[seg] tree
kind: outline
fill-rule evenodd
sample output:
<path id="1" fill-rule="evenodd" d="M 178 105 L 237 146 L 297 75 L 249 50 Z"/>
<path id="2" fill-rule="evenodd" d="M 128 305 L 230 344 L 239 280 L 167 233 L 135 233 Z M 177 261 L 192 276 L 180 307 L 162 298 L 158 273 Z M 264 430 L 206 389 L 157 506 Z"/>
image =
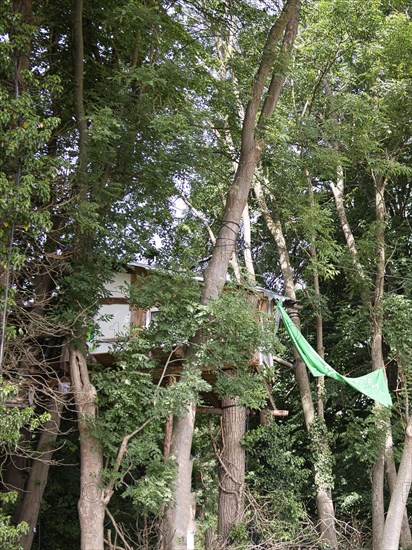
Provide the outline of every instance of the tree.
<path id="1" fill-rule="evenodd" d="M 234 249 L 234 237 L 237 233 L 241 216 L 246 204 L 255 169 L 260 157 L 264 143 L 258 132 L 273 112 L 278 100 L 283 79 L 276 74 L 269 75 L 276 57 L 276 47 L 284 32 L 292 45 L 296 31 L 298 2 L 291 0 L 286 3 L 283 10 L 269 31 L 260 64 L 255 76 L 250 99 L 247 106 L 243 123 L 239 167 L 227 197 L 223 218 L 224 222 L 219 231 L 211 259 L 204 273 L 204 284 L 201 300 L 201 305 L 206 305 L 212 300 L 217 298 L 221 292 L 225 283 L 227 268 Z M 176 419 L 173 429 L 175 436 L 172 440 L 171 452 L 176 458 L 178 472 L 177 489 L 173 507 L 169 506 L 166 513 L 163 529 L 170 548 L 175 548 L 177 539 L 185 538 L 190 515 L 188 503 L 191 479 L 190 450 L 193 433 L 195 414 L 195 403 L 189 403 L 187 412 Z M 269 76 L 270 82 L 268 94 L 264 97 L 264 87 Z M 261 115 L 258 113 L 263 100 Z"/>

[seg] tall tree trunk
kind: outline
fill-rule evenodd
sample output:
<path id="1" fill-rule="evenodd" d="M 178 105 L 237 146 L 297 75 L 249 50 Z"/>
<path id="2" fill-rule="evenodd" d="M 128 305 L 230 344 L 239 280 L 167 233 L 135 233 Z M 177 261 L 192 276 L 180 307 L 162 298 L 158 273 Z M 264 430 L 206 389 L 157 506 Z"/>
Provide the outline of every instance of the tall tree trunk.
<path id="1" fill-rule="evenodd" d="M 264 143 L 258 135 L 262 130 L 276 107 L 285 78 L 274 73 L 271 80 L 268 91 L 264 100 L 261 113 L 258 120 L 258 110 L 261 103 L 265 85 L 272 66 L 276 58 L 276 46 L 286 28 L 283 44 L 283 52 L 290 52 L 297 32 L 297 19 L 295 12 L 299 4 L 299 0 L 288 0 L 280 16 L 271 29 L 264 49 L 260 66 L 256 74 L 252 90 L 252 97 L 247 106 L 242 128 L 242 137 L 239 163 L 233 183 L 229 190 L 227 198 L 223 221 L 217 237 L 217 243 L 213 251 L 212 257 L 204 273 L 204 284 L 202 296 L 202 303 L 207 303 L 219 296 L 225 284 L 228 265 L 235 246 L 235 242 L 242 214 L 245 208 L 254 174 L 261 155 Z"/>
<path id="2" fill-rule="evenodd" d="M 24 490 L 27 479 L 27 473 L 29 465 L 29 460 L 27 456 L 23 456 L 19 454 L 12 454 L 9 459 L 9 461 L 5 468 L 4 475 L 2 482 L 7 491 L 16 491 L 18 495 L 18 499 L 13 512 L 12 520 L 14 524 L 17 524 L 24 497 Z M 28 429 L 23 427 L 21 431 L 21 442 L 24 443 L 30 441 L 30 433 Z"/>
<path id="3" fill-rule="evenodd" d="M 322 539 L 332 548 L 338 548 L 337 536 L 335 525 L 335 516 L 333 502 L 330 487 L 324 483 L 324 479 L 332 477 L 332 472 L 322 472 L 321 476 L 319 469 L 323 461 L 322 457 L 330 451 L 327 442 L 323 442 L 318 451 L 318 459 L 315 463 L 316 497 Z M 265 222 L 276 244 L 285 288 L 285 296 L 295 302 L 296 296 L 291 265 L 286 241 L 284 237 L 281 221 L 276 211 L 271 215 L 260 182 L 256 179 L 254 185 L 254 190 Z M 315 410 L 310 387 L 309 379 L 306 368 L 302 360 L 294 349 L 295 366 L 295 374 L 299 389 L 306 428 L 311 438 L 311 429 L 315 423 Z M 289 313 L 295 325 L 300 329 L 300 323 L 298 312 L 292 308 Z"/>
<path id="4" fill-rule="evenodd" d="M 38 444 L 39 458 L 35 459 L 30 471 L 28 482 L 26 487 L 23 501 L 18 520 L 18 522 L 26 521 L 29 526 L 29 531 L 20 539 L 19 543 L 24 550 L 29 550 L 31 549 L 39 514 L 41 501 L 47 482 L 51 459 L 54 451 L 53 447 L 59 432 L 61 418 L 61 414 L 63 407 L 63 396 L 59 396 L 59 399 L 54 399 L 48 411 L 50 414 L 50 418 L 44 425 Z"/>
<path id="5" fill-rule="evenodd" d="M 393 456 L 393 445 L 392 434 L 390 430 L 387 438 L 385 448 L 385 467 L 391 499 L 395 489 L 397 478 L 396 468 Z M 405 503 L 400 538 L 400 546 L 403 548 L 407 548 L 412 546 L 412 538 L 406 506 L 406 498 Z"/>
<path id="6" fill-rule="evenodd" d="M 384 194 L 386 182 L 382 176 L 378 175 L 374 177 L 375 183 L 375 202 L 376 220 L 377 224 L 376 229 L 376 245 L 377 263 L 375 281 L 375 288 L 373 302 L 371 310 L 373 325 L 373 330 L 371 350 L 372 370 L 385 369 L 383 354 L 383 337 L 382 333 L 383 327 L 383 317 L 382 304 L 384 289 L 385 265 L 385 205 Z M 383 533 L 385 519 L 384 514 L 384 485 L 385 463 L 385 446 L 380 451 L 372 473 L 372 493 L 373 497 L 372 501 L 373 507 L 372 511 L 373 525 L 373 547 L 378 549 Z M 383 428 L 388 436 L 390 430 L 389 419 Z M 380 405 L 375 405 L 380 408 Z"/>
<path id="7" fill-rule="evenodd" d="M 243 230 L 244 254 L 244 258 L 246 271 L 246 275 L 250 284 L 255 285 L 256 281 L 254 266 L 253 261 L 251 250 L 251 225 L 250 221 L 249 208 L 247 202 L 245 208 L 242 214 Z"/>
<path id="8" fill-rule="evenodd" d="M 373 550 L 377 550 L 381 541 L 384 527 L 385 516 L 384 515 L 384 469 L 385 465 L 384 460 L 384 456 L 381 451 L 376 459 L 372 471 L 372 546 Z"/>
<path id="9" fill-rule="evenodd" d="M 15 51 L 15 94 L 17 98 L 26 88 L 26 83 L 24 79 L 24 72 L 30 69 L 30 55 L 31 39 L 29 38 L 24 48 L 19 51 Z M 33 21 L 32 0 L 13 0 L 13 12 L 20 14 L 20 23 L 23 25 L 32 25 Z"/>
<path id="10" fill-rule="evenodd" d="M 222 401 L 222 421 L 221 425 L 222 433 L 222 450 L 219 457 L 220 466 L 218 516 L 218 535 L 222 545 L 225 546 L 232 527 L 243 520 L 244 512 L 245 455 L 245 451 L 241 443 L 245 433 L 246 417 L 246 408 L 238 405 L 238 398 L 224 397 Z"/>
<path id="11" fill-rule="evenodd" d="M 171 446 L 171 454 L 175 459 L 177 467 L 177 474 L 175 483 L 174 502 L 166 507 L 161 527 L 162 547 L 165 550 L 181 550 L 189 548 L 188 542 L 190 542 L 194 527 L 192 526 L 194 515 L 194 499 L 191 489 L 191 480 L 192 468 L 191 449 L 195 419 L 196 407 L 194 403 L 190 403 L 187 408 L 187 411 L 174 419 Z"/>
<path id="12" fill-rule="evenodd" d="M 262 55 L 261 62 L 253 82 L 251 98 L 248 104 L 243 122 L 239 165 L 227 197 L 223 220 L 216 240 L 211 259 L 204 273 L 204 283 L 201 300 L 202 305 L 206 305 L 212 300 L 218 298 L 225 284 L 228 266 L 234 250 L 241 217 L 246 205 L 253 176 L 261 155 L 264 143 L 259 135 L 277 105 L 284 78 L 273 73 L 267 93 L 262 103 L 268 78 L 277 55 L 277 45 L 284 33 L 283 49 L 290 51 L 297 33 L 297 10 L 301 0 L 287 0 L 281 13 L 270 30 Z M 189 455 L 193 437 L 194 417 L 196 408 L 195 403 L 190 403 L 188 412 L 175 421 L 173 430 L 176 436 L 172 438 L 171 455 L 175 457 L 179 474 L 178 481 L 174 495 L 174 504 L 168 506 L 162 526 L 163 534 L 168 550 L 175 550 L 178 546 L 177 532 L 188 531 L 188 525 L 184 526 L 179 518 L 189 518 L 188 503 L 182 502 L 190 494 L 191 480 L 189 476 L 183 474 L 183 465 Z M 194 337 L 200 339 L 201 335 Z"/>
<path id="13" fill-rule="evenodd" d="M 76 118 L 77 128 L 79 133 L 78 146 L 79 161 L 78 162 L 78 171 L 81 172 L 85 169 L 85 160 L 87 136 L 87 123 L 85 115 L 84 102 L 84 49 L 83 26 L 83 18 L 84 0 L 75 0 L 74 18 L 73 23 L 74 45 L 74 97 Z"/>
<path id="14" fill-rule="evenodd" d="M 91 384 L 85 354 L 79 349 L 74 348 L 69 350 L 71 378 L 78 418 L 80 449 L 80 497 L 78 503 L 78 510 L 81 534 L 81 550 L 103 550 L 104 544 L 104 536 L 105 496 L 102 491 L 103 456 L 99 442 L 93 433 L 93 424 L 97 418 L 96 393 L 95 387 Z M 73 20 L 74 50 L 74 98 L 77 130 L 79 135 L 78 140 L 78 156 L 75 191 L 80 202 L 88 202 L 88 186 L 85 179 L 87 164 L 87 124 L 84 103 L 84 51 L 83 20 L 84 0 L 75 0 Z M 85 259 L 90 253 L 94 236 L 90 230 L 85 231 L 80 227 L 76 227 L 76 252 L 73 258 L 74 270 L 81 269 Z"/>
<path id="15" fill-rule="evenodd" d="M 382 535 L 376 547 L 377 550 L 398 550 L 405 509 L 405 504 L 409 494 L 412 481 L 412 416 L 410 416 L 408 422 L 405 434 L 405 442 L 402 457 L 397 476 L 395 485 L 393 489 Z"/>
<path id="16" fill-rule="evenodd" d="M 71 378 L 78 419 L 80 450 L 80 497 L 78 503 L 78 507 L 81 535 L 81 550 L 104 550 L 104 526 L 105 506 L 102 493 L 103 454 L 99 443 L 93 433 L 93 427 L 97 414 L 97 410 L 95 402 L 96 396 L 96 390 L 90 381 L 86 359 L 83 352 L 77 349 L 71 349 L 69 353 L 70 359 Z"/>
<path id="17" fill-rule="evenodd" d="M 314 293 L 316 301 L 316 350 L 319 356 L 324 359 L 323 328 L 323 319 L 320 307 L 320 280 L 317 266 L 318 258 L 316 243 L 316 234 L 314 231 L 311 237 L 311 243 L 309 251 L 314 264 L 313 273 L 313 281 Z M 325 376 L 320 376 L 317 380 L 318 399 L 317 404 L 317 413 L 319 418 L 324 419 L 324 405 L 323 398 L 325 383 Z M 312 182 L 310 175 L 307 173 L 308 189 L 309 207 L 313 212 L 315 208 L 315 200 Z"/>
<path id="18" fill-rule="evenodd" d="M 380 550 L 390 550 L 398 548 L 405 512 L 405 506 L 412 480 L 412 420 L 409 418 L 405 436 L 405 440 L 402 458 L 395 484 L 392 488 L 388 512 L 383 524 L 378 526 L 379 530 L 373 537 L 374 547 Z M 384 368 L 384 363 L 382 351 L 382 334 L 383 320 L 382 303 L 384 287 L 385 265 L 385 200 L 384 196 L 386 184 L 386 180 L 379 174 L 373 174 L 375 186 L 375 202 L 377 226 L 376 230 L 377 248 L 377 272 L 375 282 L 375 289 L 373 309 L 374 332 L 372 346 L 372 358 L 373 368 Z M 387 437 L 390 437 L 390 426 L 387 426 Z"/>
<path id="19" fill-rule="evenodd" d="M 338 215 L 353 265 L 361 283 L 360 294 L 364 306 L 369 313 L 373 324 L 373 329 L 371 349 L 371 356 L 372 370 L 384 369 L 382 328 L 383 324 L 382 304 L 384 288 L 385 266 L 385 200 L 384 196 L 386 184 L 386 180 L 379 174 L 372 173 L 375 186 L 376 244 L 376 254 L 377 260 L 374 295 L 372 300 L 369 294 L 366 274 L 360 261 L 356 244 L 353 234 L 347 219 L 344 201 L 344 183 L 343 168 L 338 166 L 336 184 L 331 185 Z M 373 548 L 378 548 L 382 537 L 385 521 L 384 506 L 385 447 L 383 444 L 372 471 L 372 514 Z M 387 437 L 390 432 L 389 420 L 379 429 L 386 429 Z M 381 404 L 374 405 L 380 409 Z"/>
<path id="20" fill-rule="evenodd" d="M 226 546 L 228 536 L 233 526 L 243 518 L 244 500 L 243 489 L 245 481 L 245 453 L 240 444 L 245 428 L 246 408 L 238 406 L 237 400 L 226 397 L 222 402 L 222 440 L 223 450 L 220 456 L 219 469 L 218 532 L 221 547 Z M 256 285 L 256 280 L 251 249 L 251 227 L 248 203 L 247 201 L 241 217 L 243 229 L 243 253 L 245 268 L 245 277 L 249 285 Z M 220 74 L 220 79 L 225 82 L 230 66 L 229 62 L 233 53 L 234 41 L 234 20 L 231 18 L 229 25 L 229 34 L 226 41 L 219 42 L 217 50 L 222 63 Z M 220 135 L 233 157 L 232 163 L 235 174 L 240 167 L 235 154 L 235 147 L 233 137 L 229 130 L 230 126 L 227 119 L 227 127 Z M 245 120 L 245 111 L 242 104 L 238 101 L 238 112 L 239 120 Z M 239 99 L 236 77 L 232 74 L 235 95 Z M 235 274 L 237 281 L 241 281 L 241 273 L 239 267 Z M 260 411 L 261 417 L 264 418 L 264 411 Z M 271 419 L 270 415 L 266 414 L 266 419 Z M 236 255 L 235 249 L 232 258 Z M 256 306 L 258 301 L 254 300 Z"/>
<path id="21" fill-rule="evenodd" d="M 347 218 L 344 200 L 344 175 L 342 166 L 338 166 L 337 171 L 337 178 L 336 183 L 331 182 L 331 188 L 334 198 L 337 212 L 342 231 L 343 232 L 355 271 L 361 281 L 361 298 L 365 306 L 369 311 L 370 307 L 370 297 L 367 288 L 367 277 L 359 258 L 357 247 L 352 231 Z"/>

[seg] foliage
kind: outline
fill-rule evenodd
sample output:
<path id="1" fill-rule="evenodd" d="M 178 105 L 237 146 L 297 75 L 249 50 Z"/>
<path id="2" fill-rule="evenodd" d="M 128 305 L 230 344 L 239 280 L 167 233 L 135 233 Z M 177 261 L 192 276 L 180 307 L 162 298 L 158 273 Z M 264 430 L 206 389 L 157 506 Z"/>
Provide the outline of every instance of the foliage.
<path id="1" fill-rule="evenodd" d="M 21 546 L 16 546 L 21 536 L 28 531 L 29 527 L 24 521 L 15 526 L 11 522 L 11 517 L 5 514 L 2 509 L 0 511 L 0 540 L 1 548 L 5 550 L 20 550 Z M 0 495 L 1 508 L 7 505 L 13 504 L 17 498 L 17 492 L 10 492 L 8 493 L 4 493 Z"/>
<path id="2" fill-rule="evenodd" d="M 213 301 L 208 309 L 208 318 L 202 328 L 206 340 L 199 354 L 203 365 L 213 367 L 234 366 L 241 370 L 246 368 L 257 349 L 261 348 L 267 351 L 272 350 L 276 344 L 270 341 L 270 331 L 272 326 L 269 319 L 267 325 L 258 321 L 254 310 L 256 301 L 252 294 L 243 293 L 238 289 L 227 288 L 219 299 Z"/>
<path id="3" fill-rule="evenodd" d="M 0 376 L 0 447 L 3 457 L 9 449 L 15 449 L 21 437 L 21 430 L 24 425 L 33 430 L 39 426 L 40 422 L 48 419 L 48 415 L 43 415 L 43 418 L 37 416 L 32 408 L 29 407 L 21 409 L 16 407 L 10 407 L 6 405 L 17 395 L 18 389 L 14 384 L 5 381 Z M 1 548 L 8 550 L 18 550 L 17 544 L 22 534 L 26 533 L 29 527 L 26 522 L 21 522 L 16 526 L 11 523 L 11 518 L 6 511 L 16 502 L 18 495 L 14 490 L 0 495 L 0 540 Z"/>
<path id="4" fill-rule="evenodd" d="M 156 271 L 138 279 L 136 283 L 130 287 L 130 299 L 132 304 L 141 309 L 159 308 L 155 315 L 155 320 L 146 332 L 140 335 L 147 343 L 148 349 L 161 347 L 167 350 L 187 344 L 201 324 L 205 314 L 199 306 L 200 290 L 199 283 L 187 276 L 176 274 L 161 273 Z"/>
<path id="5" fill-rule="evenodd" d="M 280 422 L 273 420 L 266 426 L 261 426 L 247 433 L 244 439 L 247 456 L 248 471 L 246 476 L 248 485 L 258 505 L 264 505 L 269 524 L 262 524 L 256 523 L 253 527 L 262 542 L 271 536 L 275 540 L 289 540 L 293 538 L 305 514 L 302 504 L 307 494 L 310 475 L 307 459 L 307 451 L 300 440 L 302 434 L 294 422 Z"/>
<path id="6" fill-rule="evenodd" d="M 393 294 L 387 296 L 384 302 L 385 322 L 384 326 L 385 338 L 391 350 L 391 359 L 397 362 L 400 368 L 404 369 L 404 373 L 406 377 L 406 382 L 409 382 L 410 374 L 412 366 L 412 347 L 410 343 L 409 335 L 412 329 L 412 302 L 410 298 L 402 295 Z"/>
<path id="7" fill-rule="evenodd" d="M 132 302 L 136 307 L 145 309 L 156 307 L 155 319 L 149 329 L 138 335 L 148 351 L 159 346 L 165 354 L 170 350 L 188 345 L 199 330 L 202 336 L 199 343 L 194 344 L 194 354 L 188 358 L 191 365 L 197 365 L 210 370 L 218 370 L 217 390 L 221 395 L 240 396 L 242 403 L 253 408 L 261 408 L 266 401 L 267 397 L 260 375 L 250 371 L 249 363 L 258 348 L 269 353 L 278 347 L 277 341 L 273 336 L 273 326 L 270 320 L 257 321 L 254 311 L 253 295 L 234 288 L 227 288 L 221 297 L 206 307 L 199 304 L 199 283 L 187 277 L 156 272 L 142 278 L 129 289 Z M 228 367 L 236 367 L 239 376 L 226 376 L 223 370 Z"/>
<path id="8" fill-rule="evenodd" d="M 163 455 L 164 424 L 170 414 L 179 415 L 189 401 L 198 400 L 199 391 L 208 389 L 208 385 L 192 370 L 182 374 L 182 382 L 177 384 L 155 385 L 152 378 L 156 364 L 144 354 L 137 338 L 131 341 L 129 346 L 123 348 L 121 360 L 116 368 L 94 373 L 93 378 L 99 393 L 99 418 L 94 428 L 101 443 L 107 466 L 105 470 L 104 477 L 106 483 L 114 479 L 117 487 L 124 497 L 131 497 L 137 509 L 146 512 L 159 513 L 160 508 L 170 500 L 172 482 L 175 472 L 173 462 L 164 462 Z M 138 432 L 129 441 L 126 455 L 117 473 L 113 469 L 122 439 L 138 429 Z M 128 472 L 133 472 L 132 478 Z"/>
<path id="9" fill-rule="evenodd" d="M 141 513 L 146 514 L 149 512 L 158 515 L 163 506 L 169 503 L 173 497 L 173 493 L 172 489 L 174 485 L 176 474 L 173 461 L 163 462 L 160 456 L 157 460 L 145 461 L 147 465 L 145 473 L 134 485 L 129 485 L 126 489 L 123 495 L 131 497 L 136 508 Z"/>

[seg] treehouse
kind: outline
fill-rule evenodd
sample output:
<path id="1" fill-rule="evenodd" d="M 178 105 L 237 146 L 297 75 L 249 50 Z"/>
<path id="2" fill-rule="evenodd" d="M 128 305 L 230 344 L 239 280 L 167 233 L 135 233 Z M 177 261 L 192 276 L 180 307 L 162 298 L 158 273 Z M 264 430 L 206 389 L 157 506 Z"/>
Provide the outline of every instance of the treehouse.
<path id="1" fill-rule="evenodd" d="M 159 308 L 139 309 L 129 304 L 127 288 L 154 269 L 142 263 L 128 264 L 122 271 L 116 273 L 106 288 L 110 295 L 103 300 L 97 316 L 98 331 L 90 346 L 90 352 L 96 362 L 109 367 L 114 361 L 112 350 L 127 337 L 134 325 L 148 328 L 155 318 Z M 282 297 L 264 289 L 257 287 L 258 301 L 258 311 L 272 315 L 275 301 Z M 202 395 L 204 406 L 198 408 L 198 412 L 221 414 L 221 402 L 214 390 Z M 272 368 L 274 360 L 272 355 L 257 351 L 255 357 L 251 358 L 250 363 L 251 368 L 259 372 L 265 368 Z M 178 347 L 174 353 L 172 362 L 167 368 L 168 377 L 178 378 L 182 369 L 184 350 Z M 153 381 L 157 384 L 164 371 L 164 365 L 168 356 L 159 349 L 151 352 L 161 366 L 153 371 Z M 262 375 L 262 384 L 266 385 L 272 416 L 286 416 L 288 411 L 282 411 L 277 409 L 272 399 L 270 389 Z M 216 381 L 216 371 L 206 368 L 202 370 L 202 377 L 214 388 Z M 232 371 L 233 366 L 223 366 L 223 370 Z"/>
<path id="2" fill-rule="evenodd" d="M 89 353 L 94 361 L 106 367 L 112 366 L 115 360 L 112 352 L 116 346 L 126 339 L 133 327 L 148 328 L 155 318 L 159 308 L 139 309 L 133 306 L 128 298 L 128 288 L 155 269 L 145 264 L 136 262 L 128 265 L 114 274 L 112 279 L 106 286 L 107 296 L 102 301 L 96 318 L 98 327 L 96 334 L 89 343 Z M 27 368 L 27 372 L 20 372 L 19 390 L 18 394 L 8 399 L 6 406 L 23 408 L 36 403 L 41 405 L 44 399 L 48 400 L 52 392 L 64 398 L 64 394 L 72 394 L 67 348 L 56 348 L 55 357 L 49 358 L 48 370 L 40 369 L 34 364 Z M 221 400 L 213 389 L 216 384 L 216 369 L 205 368 L 202 371 L 202 377 L 212 386 L 212 391 L 201 395 L 204 405 L 198 408 L 198 412 L 221 414 Z M 274 308 L 274 302 L 283 297 L 258 287 L 255 291 L 258 296 L 257 311 L 272 315 Z M 167 368 L 167 380 L 179 378 L 183 363 L 184 349 L 177 347 Z M 150 352 L 159 366 L 152 371 L 153 382 L 157 384 L 164 373 L 164 368 L 168 359 L 168 353 L 161 349 L 154 349 Z M 266 354 L 259 351 L 249 360 L 250 368 L 259 372 L 264 369 L 273 367 L 274 360 L 271 354 Z M 278 410 L 273 401 L 270 389 L 262 375 L 262 384 L 266 387 L 272 416 L 287 416 L 287 411 Z M 219 368 L 229 373 L 234 370 L 230 364 Z"/>

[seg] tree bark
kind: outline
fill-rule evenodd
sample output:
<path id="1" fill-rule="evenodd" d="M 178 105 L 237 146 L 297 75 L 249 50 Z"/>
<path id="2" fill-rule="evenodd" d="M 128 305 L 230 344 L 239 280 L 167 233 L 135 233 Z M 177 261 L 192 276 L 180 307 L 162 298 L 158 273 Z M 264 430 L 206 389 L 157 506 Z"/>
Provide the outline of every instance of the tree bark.
<path id="1" fill-rule="evenodd" d="M 248 280 L 251 285 L 256 285 L 256 279 L 253 261 L 251 250 L 251 225 L 250 221 L 249 208 L 246 202 L 245 208 L 242 214 L 243 230 L 244 252 L 244 259 L 245 263 L 246 273 Z"/>
<path id="2" fill-rule="evenodd" d="M 390 550 L 398 548 L 405 516 L 405 507 L 412 480 L 412 419 L 409 418 L 405 434 L 405 440 L 401 463 L 398 472 L 395 483 L 393 483 L 393 472 L 389 471 L 390 475 L 388 481 L 392 488 L 390 486 L 391 497 L 388 512 L 383 524 L 378 525 L 379 530 L 373 538 L 374 545 L 380 550 Z M 385 270 L 385 202 L 384 195 L 386 183 L 385 179 L 379 174 L 373 174 L 375 183 L 376 213 L 377 229 L 376 229 L 378 265 L 376 279 L 373 309 L 374 332 L 372 350 L 372 359 L 376 361 L 373 368 L 384 368 L 382 352 L 382 337 L 383 315 L 381 304 L 383 296 L 383 290 Z M 409 536 L 404 526 L 404 535 Z M 391 433 L 387 429 L 389 438 Z"/>
<path id="3" fill-rule="evenodd" d="M 314 292 L 317 302 L 316 306 L 317 310 L 316 315 L 316 350 L 319 356 L 324 360 L 324 352 L 325 350 L 323 340 L 323 319 L 320 308 L 320 280 L 317 266 L 318 258 L 316 243 L 316 234 L 314 231 L 311 237 L 311 244 L 309 250 L 312 259 L 314 263 L 313 276 L 313 284 Z M 324 406 L 323 397 L 325 385 L 325 376 L 320 376 L 317 380 L 318 399 L 317 402 L 317 413 L 319 418 L 324 419 Z M 315 207 L 315 200 L 312 182 L 310 175 L 307 173 L 308 188 L 309 208 L 313 211 Z"/>
<path id="4" fill-rule="evenodd" d="M 161 527 L 162 547 L 165 550 L 179 550 L 188 549 L 194 529 L 193 521 L 194 519 L 194 497 L 191 491 L 191 478 L 192 468 L 191 449 L 195 419 L 196 407 L 194 403 L 190 403 L 186 412 L 174 419 L 171 447 L 171 456 L 175 459 L 177 467 L 177 474 L 175 483 L 174 502 L 166 507 Z"/>
<path id="5" fill-rule="evenodd" d="M 58 436 L 63 405 L 62 396 L 58 400 L 54 399 L 49 410 L 51 417 L 45 424 L 39 440 L 38 449 L 40 455 L 38 459 L 35 459 L 30 471 L 28 482 L 26 487 L 23 501 L 18 520 L 18 523 L 24 521 L 28 523 L 29 527 L 29 531 L 20 539 L 19 543 L 24 550 L 29 550 L 31 549 L 43 495 L 47 482 L 51 459 L 54 451 L 53 446 Z"/>
<path id="6" fill-rule="evenodd" d="M 380 453 L 374 464 L 372 472 L 372 546 L 373 550 L 377 550 L 381 541 L 383 532 L 385 519 L 384 512 L 384 500 L 383 496 L 384 490 L 384 455 Z"/>
<path id="7" fill-rule="evenodd" d="M 337 171 L 337 178 L 336 183 L 331 182 L 331 188 L 334 198 L 337 212 L 341 227 L 347 244 L 348 250 L 352 260 L 353 265 L 358 276 L 361 280 L 361 298 L 366 308 L 370 309 L 370 297 L 366 287 L 367 278 L 362 265 L 359 259 L 356 243 L 346 215 L 346 211 L 344 203 L 344 176 L 342 166 L 338 166 Z"/>
<path id="8" fill-rule="evenodd" d="M 82 172 L 85 167 L 85 159 L 87 135 L 87 122 L 85 117 L 84 100 L 84 49 L 83 26 L 83 16 L 84 0 L 76 0 L 75 5 L 73 25 L 74 39 L 74 94 L 75 108 L 77 127 L 79 133 L 78 146 L 79 161 L 78 162 L 79 171 Z"/>
<path id="9" fill-rule="evenodd" d="M 103 550 L 104 542 L 104 519 L 106 506 L 102 486 L 103 457 L 99 442 L 93 433 L 93 424 L 97 416 L 96 395 L 96 390 L 90 382 L 88 368 L 84 352 L 79 349 L 70 349 L 70 360 L 71 378 L 78 417 L 80 448 L 80 497 L 78 503 L 78 507 L 81 535 L 81 550 Z M 88 186 L 84 178 L 87 167 L 87 124 L 84 103 L 84 47 L 83 22 L 84 0 L 75 0 L 73 19 L 73 29 L 74 41 L 73 45 L 74 67 L 74 98 L 76 121 L 78 133 L 78 155 L 76 181 L 74 188 L 78 195 L 75 199 L 88 202 Z M 84 259 L 90 253 L 94 236 L 90 230 L 82 231 L 81 227 L 76 227 L 76 253 L 73 260 L 75 270 L 83 265 Z"/>
<path id="10" fill-rule="evenodd" d="M 393 444 L 392 433 L 390 432 L 387 438 L 385 448 L 385 467 L 389 490 L 391 499 L 396 485 L 397 475 L 396 468 L 393 456 Z M 400 545 L 403 549 L 412 546 L 412 539 L 406 505 L 405 505 L 404 509 L 402 525 L 400 536 Z"/>
<path id="11" fill-rule="evenodd" d="M 225 284 L 228 266 L 234 250 L 241 217 L 246 205 L 253 176 L 263 148 L 263 140 L 257 136 L 276 107 L 284 80 L 274 73 L 269 86 L 269 90 L 262 104 L 262 100 L 269 75 L 277 55 L 277 45 L 284 33 L 283 49 L 290 51 L 297 31 L 297 10 L 301 0 L 287 0 L 281 13 L 270 30 L 263 52 L 260 65 L 254 79 L 251 97 L 246 110 L 242 128 L 241 147 L 239 165 L 235 175 L 234 181 L 229 190 L 226 202 L 223 221 L 219 231 L 210 261 L 204 273 L 204 284 L 201 299 L 201 304 L 206 305 L 212 300 L 218 298 Z M 162 525 L 163 537 L 168 550 L 179 548 L 178 541 L 189 530 L 191 481 L 190 476 L 184 473 L 184 465 L 189 466 L 188 459 L 190 452 L 194 429 L 195 403 L 189 403 L 187 412 L 174 422 L 171 453 L 176 459 L 178 474 L 178 480 L 174 494 L 174 503 L 167 507 Z M 201 339 L 201 335 L 197 334 L 195 340 Z M 258 114 L 261 106 L 262 110 L 258 121 Z"/>
<path id="12" fill-rule="evenodd" d="M 381 538 L 376 546 L 377 550 L 397 550 L 399 546 L 399 542 L 406 503 L 409 493 L 412 481 L 412 418 L 410 416 L 406 430 L 404 448 L 395 485 L 393 489 L 384 527 Z"/>
<path id="13" fill-rule="evenodd" d="M 13 454 L 9 457 L 9 461 L 5 468 L 4 477 L 2 483 L 7 491 L 16 491 L 18 495 L 17 502 L 13 511 L 12 522 L 17 525 L 24 497 L 24 490 L 27 480 L 27 472 L 29 468 L 29 460 L 27 456 L 23 456 L 19 454 Z M 30 439 L 30 431 L 24 427 L 21 431 L 21 442 L 26 444 Z"/>
<path id="14" fill-rule="evenodd" d="M 29 70 L 30 66 L 30 57 L 31 39 L 28 39 L 26 46 L 20 51 L 14 51 L 16 64 L 15 75 L 15 94 L 17 98 L 27 87 L 24 77 L 23 71 Z M 13 12 L 20 14 L 20 21 L 21 25 L 29 25 L 33 24 L 32 0 L 13 0 Z"/>
<path id="15" fill-rule="evenodd" d="M 375 185 L 375 204 L 376 220 L 377 224 L 376 229 L 376 246 L 377 262 L 373 302 L 371 306 L 371 313 L 373 324 L 373 330 L 371 350 L 372 370 L 385 369 L 382 344 L 383 344 L 383 317 L 382 304 L 384 289 L 385 265 L 385 235 L 384 231 L 385 217 L 385 205 L 384 194 L 386 182 L 382 176 L 378 175 L 374 177 Z M 379 543 L 383 534 L 385 520 L 384 511 L 384 485 L 385 463 L 385 448 L 383 447 L 380 451 L 377 461 L 373 468 L 372 479 L 373 486 L 372 493 L 373 546 L 375 548 L 379 548 Z M 388 437 L 390 427 L 389 422 L 385 422 L 384 428 Z"/>
<path id="16" fill-rule="evenodd" d="M 246 415 L 246 407 L 239 406 L 237 398 L 224 397 L 222 401 L 222 418 L 221 422 L 222 436 L 222 449 L 219 457 L 220 467 L 218 517 L 218 536 L 221 543 L 221 548 L 225 547 L 231 530 L 235 525 L 243 520 L 244 512 L 245 455 L 245 451 L 240 442 L 245 435 Z"/>
<path id="17" fill-rule="evenodd" d="M 78 507 L 81 535 L 81 550 L 104 550 L 104 527 L 105 505 L 103 500 L 102 485 L 103 457 L 101 448 L 92 430 L 93 424 L 97 416 L 97 410 L 95 402 L 96 396 L 96 391 L 90 380 L 85 356 L 79 349 L 70 349 L 70 360 L 71 378 L 78 419 L 80 450 L 80 497 L 78 503 Z"/>

